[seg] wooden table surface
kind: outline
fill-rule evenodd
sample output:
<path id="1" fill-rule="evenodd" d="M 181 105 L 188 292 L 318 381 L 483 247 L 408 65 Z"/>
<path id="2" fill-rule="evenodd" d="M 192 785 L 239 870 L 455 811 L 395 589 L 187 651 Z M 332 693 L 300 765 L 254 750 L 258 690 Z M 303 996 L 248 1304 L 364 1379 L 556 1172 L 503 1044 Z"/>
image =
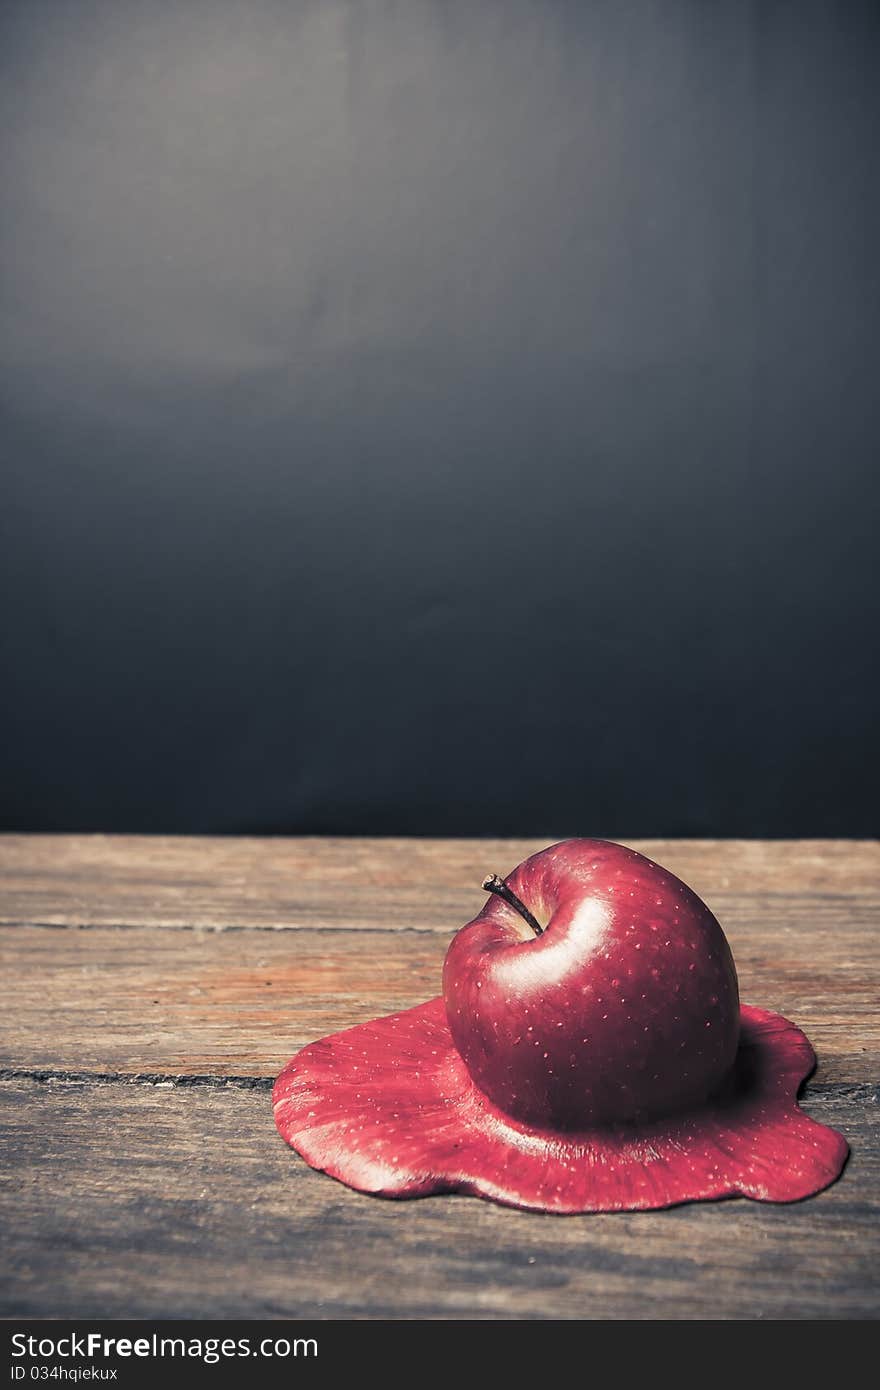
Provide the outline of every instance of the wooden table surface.
<path id="1" fill-rule="evenodd" d="M 269 1097 L 274 1075 L 298 1047 L 323 1034 L 436 995 L 448 938 L 483 905 L 483 875 L 507 872 L 544 842 L 0 836 L 2 980 L 2 1313 L 6 1316 L 559 1318 L 876 1317 L 880 1276 L 878 933 L 880 846 L 870 842 L 630 841 L 685 879 L 713 908 L 732 943 L 744 1001 L 782 1012 L 806 1029 L 820 1060 L 802 1101 L 811 1115 L 842 1130 L 853 1150 L 837 1185 L 805 1203 L 777 1207 L 740 1199 L 647 1213 L 560 1217 L 521 1213 L 463 1196 L 396 1202 L 361 1195 L 308 1168 L 275 1134 Z"/>

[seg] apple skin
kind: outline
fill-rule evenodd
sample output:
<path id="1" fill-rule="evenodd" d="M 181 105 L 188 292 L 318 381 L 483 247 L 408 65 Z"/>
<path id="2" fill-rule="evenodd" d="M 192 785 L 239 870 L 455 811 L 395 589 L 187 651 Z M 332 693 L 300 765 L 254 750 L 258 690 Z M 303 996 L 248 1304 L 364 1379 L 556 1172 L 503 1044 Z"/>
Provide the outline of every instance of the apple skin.
<path id="1" fill-rule="evenodd" d="M 734 1064 L 739 1038 L 740 1016 L 737 977 L 730 949 L 717 919 L 695 893 L 671 873 L 631 849 L 604 840 L 574 839 L 558 843 L 522 862 L 505 881 L 545 929 L 538 937 L 513 907 L 493 895 L 479 915 L 456 934 L 444 959 L 443 992 L 452 1041 L 479 1089 L 500 1111 L 529 1126 L 568 1131 L 641 1121 L 699 1105 L 727 1078 Z"/>

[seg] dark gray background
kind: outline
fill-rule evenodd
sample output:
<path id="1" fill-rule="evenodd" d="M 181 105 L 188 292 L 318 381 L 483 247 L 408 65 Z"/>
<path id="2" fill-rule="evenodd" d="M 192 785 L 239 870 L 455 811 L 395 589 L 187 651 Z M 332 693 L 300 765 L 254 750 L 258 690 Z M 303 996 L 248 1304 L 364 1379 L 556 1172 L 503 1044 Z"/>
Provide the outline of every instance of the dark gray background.
<path id="1" fill-rule="evenodd" d="M 859 835 L 876 831 L 875 540 L 880 403 L 876 347 L 880 205 L 876 169 L 880 12 L 877 3 L 500 0 L 152 0 L 4 0 L 0 12 L 0 154 L 2 158 L 2 765 L 0 825 L 23 829 L 591 834 Z"/>

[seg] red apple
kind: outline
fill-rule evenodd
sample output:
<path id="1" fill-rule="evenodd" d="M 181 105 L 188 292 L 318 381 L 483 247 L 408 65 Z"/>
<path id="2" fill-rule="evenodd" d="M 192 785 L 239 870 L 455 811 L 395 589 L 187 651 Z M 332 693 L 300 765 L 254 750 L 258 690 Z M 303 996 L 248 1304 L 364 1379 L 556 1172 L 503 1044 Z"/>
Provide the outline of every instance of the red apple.
<path id="1" fill-rule="evenodd" d="M 633 850 L 603 840 L 575 839 L 554 846 L 524 861 L 502 885 L 498 879 L 483 911 L 456 935 L 446 955 L 442 989 L 452 1038 L 476 1085 L 506 1114 L 541 1128 L 577 1129 L 669 1114 L 703 1101 L 728 1076 L 736 1055 L 740 1023 L 737 977 L 731 953 L 718 921 L 697 895 L 674 875 Z"/>
<path id="2" fill-rule="evenodd" d="M 454 1190 L 533 1210 L 562 1213 L 660 1208 L 685 1201 L 743 1194 L 761 1201 L 799 1201 L 836 1180 L 849 1152 L 843 1136 L 806 1116 L 797 1105 L 798 1087 L 816 1063 L 812 1048 L 800 1029 L 781 1016 L 738 1004 L 736 971 L 721 928 L 705 904 L 672 874 L 633 851 L 605 841 L 573 839 L 527 859 L 507 879 L 485 880 L 493 895 L 475 919 L 456 934 L 445 957 L 444 996 L 308 1044 L 283 1069 L 272 1092 L 278 1132 L 313 1166 L 362 1191 L 404 1198 Z"/>

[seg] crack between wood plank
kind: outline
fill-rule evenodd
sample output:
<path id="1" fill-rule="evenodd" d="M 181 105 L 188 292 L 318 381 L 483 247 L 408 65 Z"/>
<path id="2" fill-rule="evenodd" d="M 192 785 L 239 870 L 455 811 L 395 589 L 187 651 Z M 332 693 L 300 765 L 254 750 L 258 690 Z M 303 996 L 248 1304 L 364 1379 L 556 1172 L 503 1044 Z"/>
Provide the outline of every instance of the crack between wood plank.
<path id="1" fill-rule="evenodd" d="M 222 1089 L 228 1087 L 249 1090 L 269 1091 L 274 1084 L 275 1076 L 252 1076 L 150 1072 L 131 1073 L 111 1071 L 70 1070 L 62 1068 L 26 1068 L 0 1067 L 0 1082 L 24 1080 L 40 1084 L 59 1083 L 143 1085 L 188 1088 Z M 846 1082 L 808 1083 L 799 1096 L 799 1101 L 844 1101 L 880 1103 L 880 1086 L 870 1082 Z"/>
<path id="2" fill-rule="evenodd" d="M 164 930 L 220 933 L 229 932 L 287 932 L 316 931 L 330 934 L 354 931 L 365 934 L 390 934 L 450 935 L 466 923 L 435 925 L 323 924 L 308 920 L 276 923 L 117 921 L 103 922 L 71 921 L 57 922 L 40 920 L 0 918 L 0 927 L 87 931 L 92 930 Z M 837 903 L 847 903 L 862 910 L 880 906 L 880 900 L 873 894 L 793 893 L 767 890 L 745 895 L 734 890 L 720 889 L 712 895 L 714 902 L 720 903 L 733 899 L 753 898 L 758 902 L 802 903 L 806 906 Z"/>
<path id="3" fill-rule="evenodd" d="M 381 934 L 401 935 L 406 934 L 451 936 L 458 928 L 445 926 L 411 926 L 323 925 L 312 923 L 274 925 L 270 924 L 161 923 L 153 922 L 52 922 L 0 919 L 0 927 L 82 931 L 97 930 L 156 930 L 200 932 L 220 934 L 228 932 L 267 932 L 278 933 L 319 932 L 323 934 L 356 933 L 360 935 Z"/>
<path id="4" fill-rule="evenodd" d="M 48 1068 L 0 1068 L 0 1081 L 28 1080 L 42 1084 L 56 1082 L 67 1083 L 145 1085 L 190 1088 L 200 1087 L 218 1089 L 229 1087 L 266 1091 L 270 1090 L 274 1084 L 275 1077 L 198 1074 L 180 1074 L 156 1072 L 125 1073 L 121 1072 L 102 1072 Z"/>

